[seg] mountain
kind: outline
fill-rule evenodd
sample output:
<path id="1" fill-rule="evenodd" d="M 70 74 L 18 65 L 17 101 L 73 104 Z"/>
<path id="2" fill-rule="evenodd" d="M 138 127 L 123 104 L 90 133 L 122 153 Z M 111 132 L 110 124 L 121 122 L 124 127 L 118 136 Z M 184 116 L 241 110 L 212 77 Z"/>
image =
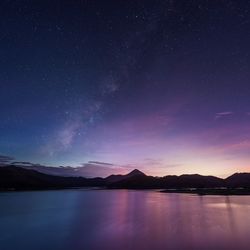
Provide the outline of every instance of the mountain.
<path id="1" fill-rule="evenodd" d="M 48 189 L 70 188 L 79 187 L 104 187 L 114 189 L 118 188 L 133 189 L 163 189 L 172 190 L 176 189 L 177 191 L 195 188 L 196 189 L 211 189 L 212 191 L 217 188 L 220 194 L 221 187 L 232 189 L 243 188 L 250 188 L 250 173 L 237 173 L 225 179 L 212 176 L 204 176 L 196 174 L 182 175 L 180 176 L 172 175 L 161 177 L 148 176 L 142 172 L 136 169 L 125 175 L 111 175 L 105 178 L 98 177 L 96 178 L 74 177 L 65 177 L 46 174 L 30 169 L 9 165 L 0 167 L 0 190 L 25 190 Z"/>
<path id="2" fill-rule="evenodd" d="M 189 174 L 191 175 L 184 174 L 186 175 L 176 176 L 167 176 L 163 177 L 164 181 L 164 187 L 173 188 L 199 188 L 218 187 L 223 187 L 224 185 L 224 180 L 220 178 L 212 176 L 204 176 L 196 174 Z"/>
<path id="3" fill-rule="evenodd" d="M 65 177 L 49 175 L 36 171 L 14 166 L 7 166 L 5 167 L 0 167 L 0 190 L 12 189 L 19 190 L 34 189 L 69 188 L 75 187 L 98 186 L 104 186 L 104 180 L 101 178 L 92 178 L 88 179 L 83 177 Z"/>
<path id="4" fill-rule="evenodd" d="M 106 182 L 106 186 L 109 188 L 117 188 L 136 189 L 142 189 L 155 188 L 159 188 L 156 181 L 157 177 L 148 176 L 138 170 L 134 170 L 127 175 L 116 177 L 116 180 L 113 176 L 113 181 L 111 182 Z"/>
<path id="5" fill-rule="evenodd" d="M 146 176 L 145 174 L 137 169 L 135 169 L 126 175 L 111 175 L 105 178 L 106 183 L 108 183 L 109 184 L 118 182 L 124 180 L 131 178 L 142 176 Z"/>
<path id="6" fill-rule="evenodd" d="M 225 186 L 224 180 L 217 177 L 211 176 L 204 176 L 196 174 L 194 175 L 185 175 L 177 176 L 173 175 L 162 177 L 156 177 L 148 176 L 140 172 L 140 173 L 133 175 L 128 174 L 125 178 L 120 177 L 114 182 L 108 183 L 108 187 L 113 188 L 134 188 L 138 189 L 155 188 L 200 188 L 217 187 L 221 187 Z"/>
<path id="7" fill-rule="evenodd" d="M 137 169 L 135 169 L 129 173 L 126 175 L 124 175 L 128 178 L 133 177 L 143 176 L 146 176 L 144 173 Z"/>
<path id="8" fill-rule="evenodd" d="M 75 167 L 68 166 L 64 166 L 54 167 L 41 165 L 37 164 L 33 164 L 28 162 L 14 162 L 10 164 L 17 167 L 21 167 L 23 168 L 37 171 L 45 174 L 58 176 L 69 177 L 83 177 L 92 178 L 97 176 L 100 177 L 105 177 L 110 175 L 111 174 L 118 173 L 122 170 L 118 168 L 113 168 L 107 167 L 107 163 L 90 162 L 86 163 L 81 166 Z"/>
<path id="9" fill-rule="evenodd" d="M 246 188 L 250 188 L 250 173 L 236 173 L 225 179 L 225 181 L 227 186 L 232 188 L 239 187 Z"/>

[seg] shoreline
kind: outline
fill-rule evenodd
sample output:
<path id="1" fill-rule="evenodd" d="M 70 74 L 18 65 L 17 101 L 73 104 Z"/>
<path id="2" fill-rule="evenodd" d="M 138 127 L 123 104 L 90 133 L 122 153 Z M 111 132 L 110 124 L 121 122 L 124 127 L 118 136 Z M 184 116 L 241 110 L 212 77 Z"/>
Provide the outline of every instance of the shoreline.
<path id="1" fill-rule="evenodd" d="M 185 188 L 181 189 L 165 189 L 159 192 L 166 193 L 184 193 L 201 195 L 226 195 L 224 196 L 231 195 L 235 195 L 239 196 L 246 195 L 250 195 L 250 188 L 191 188 Z"/>
<path id="2" fill-rule="evenodd" d="M 93 187 L 89 186 L 91 187 L 73 187 L 51 188 L 41 188 L 13 189 L 15 188 L 7 189 L 0 189 L 0 193 L 2 193 L 9 192 L 7 193 L 16 192 L 47 191 L 59 191 L 66 190 L 64 191 L 73 190 L 84 190 L 88 191 L 95 190 L 136 190 L 144 191 L 149 190 L 158 192 L 163 193 L 184 194 L 195 194 L 200 196 L 207 195 L 212 195 L 233 196 L 231 195 L 238 196 L 245 196 L 249 195 L 250 197 L 250 188 L 194 188 L 166 189 L 162 189 L 156 188 L 158 189 L 150 188 L 152 189 L 145 188 L 147 189 L 139 188 L 140 189 L 132 188 L 113 188 L 97 187 Z"/>

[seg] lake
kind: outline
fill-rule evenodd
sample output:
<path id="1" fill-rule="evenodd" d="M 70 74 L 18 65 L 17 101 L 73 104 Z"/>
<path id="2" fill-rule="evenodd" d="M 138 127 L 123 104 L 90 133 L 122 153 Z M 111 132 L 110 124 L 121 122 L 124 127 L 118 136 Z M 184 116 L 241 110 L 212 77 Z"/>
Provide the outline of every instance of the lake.
<path id="1" fill-rule="evenodd" d="M 249 249 L 250 243 L 250 196 L 200 196 L 188 194 L 170 194 L 153 191 L 105 190 L 62 190 L 56 191 L 12 192 L 0 192 L 0 250 L 15 250 L 19 249 L 30 250 L 61 250 L 122 249 L 200 249 Z"/>

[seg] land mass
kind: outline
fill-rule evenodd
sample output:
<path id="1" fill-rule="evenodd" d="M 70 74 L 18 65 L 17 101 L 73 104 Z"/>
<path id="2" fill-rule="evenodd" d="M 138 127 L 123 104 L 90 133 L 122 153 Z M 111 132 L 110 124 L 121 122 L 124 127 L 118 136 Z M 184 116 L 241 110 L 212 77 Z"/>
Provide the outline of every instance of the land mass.
<path id="1" fill-rule="evenodd" d="M 213 176 L 205 176 L 196 174 L 182 175 L 178 176 L 174 175 L 170 175 L 162 177 L 157 177 L 149 176 L 136 169 L 125 175 L 111 175 L 105 178 L 95 177 L 97 178 L 71 177 L 67 177 L 51 175 L 39 172 L 35 170 L 27 169 L 12 165 L 0 166 L 0 190 L 4 191 L 9 190 L 32 190 L 55 189 L 74 188 L 91 187 L 95 187 L 113 189 L 160 189 L 164 192 L 173 193 L 194 193 L 202 195 L 208 194 L 229 195 L 250 195 L 250 173 L 236 173 L 224 179 Z"/>

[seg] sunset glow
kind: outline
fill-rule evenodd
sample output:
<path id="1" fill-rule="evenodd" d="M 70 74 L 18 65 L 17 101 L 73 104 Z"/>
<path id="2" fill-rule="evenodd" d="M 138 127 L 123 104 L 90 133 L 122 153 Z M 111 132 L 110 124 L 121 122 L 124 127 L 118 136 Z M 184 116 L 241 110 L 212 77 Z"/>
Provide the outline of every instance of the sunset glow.
<path id="1" fill-rule="evenodd" d="M 47 9 L 47 2 L 38 6 L 28 5 L 20 6 L 20 12 L 11 12 L 5 23 L 6 28 L 2 36 L 1 70 L 0 110 L 2 117 L 0 136 L 0 152 L 3 157 L 7 156 L 16 161 L 23 161 L 50 166 L 67 166 L 92 168 L 93 176 L 114 173 L 125 173 L 136 167 L 149 174 L 163 176 L 169 174 L 196 173 L 226 176 L 238 171 L 250 171 L 250 135 L 249 38 L 249 16 L 244 14 L 245 5 L 240 1 L 233 5 L 204 1 L 189 4 L 172 1 L 162 1 L 157 5 L 146 1 L 143 8 L 134 3 L 121 7 L 111 7 L 103 3 L 94 6 L 79 2 L 70 6 L 72 12 L 62 11 L 55 22 L 53 18 L 55 9 L 68 9 L 66 2 L 54 3 Z M 117 19 L 117 8 L 123 10 Z M 92 164 L 88 162 L 100 162 L 105 164 Z M 37 16 L 31 15 L 37 9 Z"/>

